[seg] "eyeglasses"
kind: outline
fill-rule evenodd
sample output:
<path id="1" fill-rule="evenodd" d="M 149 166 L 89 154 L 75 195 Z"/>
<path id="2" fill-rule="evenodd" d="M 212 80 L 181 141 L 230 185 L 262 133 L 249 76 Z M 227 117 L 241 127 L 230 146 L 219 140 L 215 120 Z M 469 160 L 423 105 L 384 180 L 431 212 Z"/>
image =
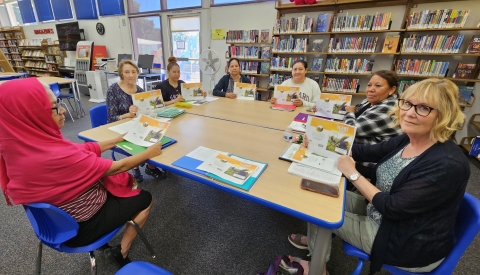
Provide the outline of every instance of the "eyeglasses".
<path id="1" fill-rule="evenodd" d="M 56 103 L 56 107 L 51 108 L 52 110 L 56 110 L 57 115 L 60 114 L 60 108 L 61 108 L 60 104 L 60 100 L 61 99 L 57 98 Z"/>
<path id="2" fill-rule="evenodd" d="M 398 105 L 401 110 L 407 111 L 414 107 L 416 114 L 419 114 L 417 115 L 425 117 L 428 116 L 431 112 L 432 110 L 436 110 L 435 109 L 424 104 L 416 104 L 418 105 L 413 104 L 409 101 L 404 99 L 398 99 Z"/>

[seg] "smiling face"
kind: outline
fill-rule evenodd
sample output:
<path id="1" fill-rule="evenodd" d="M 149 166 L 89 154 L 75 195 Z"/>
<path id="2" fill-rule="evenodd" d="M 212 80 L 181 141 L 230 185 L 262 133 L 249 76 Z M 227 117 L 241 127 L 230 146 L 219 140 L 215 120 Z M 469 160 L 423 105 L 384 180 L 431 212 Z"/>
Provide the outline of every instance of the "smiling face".
<path id="1" fill-rule="evenodd" d="M 176 66 L 172 66 L 172 67 L 168 72 L 168 76 L 170 80 L 177 82 L 180 78 L 180 67 L 175 65 Z"/>
<path id="2" fill-rule="evenodd" d="M 122 67 L 122 80 L 131 85 L 136 85 L 137 78 L 138 74 L 138 70 L 133 66 L 129 64 L 124 64 Z"/>
<path id="3" fill-rule="evenodd" d="M 425 100 L 419 100 L 415 95 L 405 98 L 406 105 L 404 102 L 404 106 L 412 106 L 409 110 L 405 111 L 401 107 L 399 111 L 399 121 L 402 131 L 411 137 L 414 136 L 418 138 L 426 138 L 430 136 L 430 133 L 436 124 L 438 115 L 438 109 L 430 103 Z M 421 109 L 425 110 L 429 107 L 433 108 L 430 113 L 426 116 L 419 116 L 415 110 L 415 106 L 410 105 L 414 104 L 420 113 Z M 402 107 L 405 109 L 407 107 Z"/>
<path id="4" fill-rule="evenodd" d="M 237 60 L 231 60 L 229 63 L 229 65 L 228 70 L 231 76 L 238 76 L 240 72 L 239 62 L 238 64 Z"/>
<path id="5" fill-rule="evenodd" d="M 292 69 L 292 78 L 295 84 L 296 83 L 303 83 L 306 77 L 306 73 L 307 71 L 303 63 L 301 62 L 295 63 Z"/>
<path id="6" fill-rule="evenodd" d="M 59 127 L 60 129 L 64 126 L 65 120 L 65 116 L 66 110 L 62 107 L 58 106 L 57 99 L 54 95 L 52 91 L 48 89 L 49 90 L 46 90 L 49 100 L 52 106 L 52 117 L 53 119 Z M 58 109 L 58 114 L 57 111 L 57 107 Z"/>
<path id="7" fill-rule="evenodd" d="M 368 101 L 369 101 L 371 105 L 374 105 L 382 101 L 395 92 L 396 88 L 397 87 L 389 87 L 387 80 L 386 80 L 378 75 L 373 75 L 367 85 L 366 93 L 366 97 Z"/>

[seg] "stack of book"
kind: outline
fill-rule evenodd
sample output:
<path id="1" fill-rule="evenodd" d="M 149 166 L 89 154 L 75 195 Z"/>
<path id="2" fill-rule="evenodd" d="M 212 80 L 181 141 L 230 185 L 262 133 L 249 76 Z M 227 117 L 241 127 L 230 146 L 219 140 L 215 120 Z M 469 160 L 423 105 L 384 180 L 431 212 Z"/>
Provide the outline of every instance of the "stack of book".
<path id="1" fill-rule="evenodd" d="M 374 60 L 360 59 L 335 58 L 327 58 L 325 66 L 325 72 L 329 72 L 352 73 L 360 73 L 362 74 L 371 73 L 373 68 Z"/>
<path id="2" fill-rule="evenodd" d="M 276 57 L 272 57 L 271 60 L 271 69 L 274 70 L 278 70 L 291 71 L 293 67 L 293 63 L 298 60 L 306 60 L 306 57 L 299 56 L 293 57 L 278 56 Z"/>
<path id="3" fill-rule="evenodd" d="M 257 46 L 228 46 L 229 56 L 232 57 L 241 58 L 245 58 L 258 59 L 260 56 L 261 51 L 261 47 Z"/>
<path id="4" fill-rule="evenodd" d="M 287 19 L 279 19 L 275 20 L 275 23 L 273 29 L 273 34 L 277 34 L 300 33 L 308 33 L 312 32 L 312 28 L 314 20 L 313 18 L 307 17 L 304 14 L 303 16 L 295 18 Z"/>
<path id="5" fill-rule="evenodd" d="M 387 13 L 378 13 L 378 12 L 374 15 L 353 15 L 349 16 L 347 11 L 346 16 L 336 16 L 333 21 L 332 31 L 336 32 L 349 31 L 357 31 L 380 30 L 389 30 L 391 23 L 391 12 Z"/>
<path id="6" fill-rule="evenodd" d="M 240 65 L 240 68 L 243 73 L 251 73 L 258 74 L 260 69 L 260 62 L 255 62 L 249 61 L 251 62 L 245 61 L 241 61 L 239 65 Z"/>
<path id="7" fill-rule="evenodd" d="M 443 28 L 463 28 L 466 21 L 469 15 L 470 10 L 465 10 L 445 9 L 443 10 L 426 10 L 418 12 L 412 12 L 407 20 L 407 28 L 410 29 Z"/>
<path id="8" fill-rule="evenodd" d="M 442 62 L 434 60 L 412 59 L 397 59 L 396 69 L 397 73 L 403 75 L 413 75 L 424 76 L 443 77 L 447 74 L 448 70 L 449 62 Z"/>
<path id="9" fill-rule="evenodd" d="M 337 78 L 325 77 L 324 80 L 322 89 L 325 91 L 332 92 L 337 92 L 354 93 L 358 92 L 359 87 L 360 79 L 356 78 Z"/>
<path id="10" fill-rule="evenodd" d="M 378 40 L 378 37 L 351 37 L 335 38 L 331 37 L 329 44 L 328 52 L 332 53 L 353 52 L 375 52 Z"/>
<path id="11" fill-rule="evenodd" d="M 307 52 L 307 45 L 308 39 L 304 38 L 294 38 L 292 35 L 288 38 L 281 39 L 278 37 L 274 37 L 273 40 L 272 52 Z"/>
<path id="12" fill-rule="evenodd" d="M 269 81 L 269 85 L 273 86 L 275 85 L 279 85 L 285 81 L 291 78 L 291 75 L 278 74 L 278 73 L 276 74 L 270 74 Z"/>
<path id="13" fill-rule="evenodd" d="M 404 37 L 401 51 L 405 53 L 458 53 L 464 39 L 466 35 L 429 35 L 417 36 L 416 34 L 412 34 L 405 38 Z"/>
<path id="14" fill-rule="evenodd" d="M 231 30 L 227 32 L 226 37 L 226 42 L 229 43 L 239 42 L 246 43 L 253 43 L 258 42 L 259 36 L 259 31 L 257 30 Z"/>

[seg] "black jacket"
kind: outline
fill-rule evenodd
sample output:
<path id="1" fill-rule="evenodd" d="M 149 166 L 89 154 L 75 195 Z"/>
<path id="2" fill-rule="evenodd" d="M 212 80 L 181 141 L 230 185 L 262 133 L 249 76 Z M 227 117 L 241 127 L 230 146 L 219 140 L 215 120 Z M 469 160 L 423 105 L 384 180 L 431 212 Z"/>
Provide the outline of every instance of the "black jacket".
<path id="1" fill-rule="evenodd" d="M 224 97 L 228 87 L 230 76 L 231 75 L 227 74 L 223 76 L 216 85 L 213 90 L 213 95 L 215 96 Z M 241 75 L 241 77 L 240 81 L 243 83 L 250 83 L 250 79 L 246 76 L 245 75 Z"/>
<path id="2" fill-rule="evenodd" d="M 458 146 L 453 141 L 449 140 L 443 143 L 437 143 L 418 156 L 397 175 L 389 193 L 383 192 L 378 193 L 373 197 L 372 202 L 375 207 L 382 215 L 382 221 L 374 241 L 372 249 L 370 272 L 379 271 L 383 263 L 401 267 L 423 267 L 438 261 L 447 256 L 451 251 L 454 245 L 454 229 L 457 213 L 465 191 L 470 174 L 469 162 Z M 410 141 L 408 135 L 404 134 L 381 143 L 373 145 L 353 145 L 353 158 L 357 161 L 365 161 L 376 162 L 375 171 L 371 180 L 372 184 L 376 184 L 376 171 L 379 166 L 407 145 Z"/>

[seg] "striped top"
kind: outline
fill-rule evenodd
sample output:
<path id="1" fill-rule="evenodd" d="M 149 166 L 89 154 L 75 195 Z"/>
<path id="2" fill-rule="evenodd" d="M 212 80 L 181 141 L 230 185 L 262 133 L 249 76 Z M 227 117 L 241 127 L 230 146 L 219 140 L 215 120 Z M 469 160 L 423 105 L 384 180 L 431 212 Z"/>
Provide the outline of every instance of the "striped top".
<path id="1" fill-rule="evenodd" d="M 82 222 L 88 220 L 95 215 L 104 204 L 106 200 L 107 196 L 107 192 L 100 180 L 98 181 L 78 197 L 66 204 L 59 206 L 59 208 L 65 211 L 71 216 L 78 222 Z"/>

